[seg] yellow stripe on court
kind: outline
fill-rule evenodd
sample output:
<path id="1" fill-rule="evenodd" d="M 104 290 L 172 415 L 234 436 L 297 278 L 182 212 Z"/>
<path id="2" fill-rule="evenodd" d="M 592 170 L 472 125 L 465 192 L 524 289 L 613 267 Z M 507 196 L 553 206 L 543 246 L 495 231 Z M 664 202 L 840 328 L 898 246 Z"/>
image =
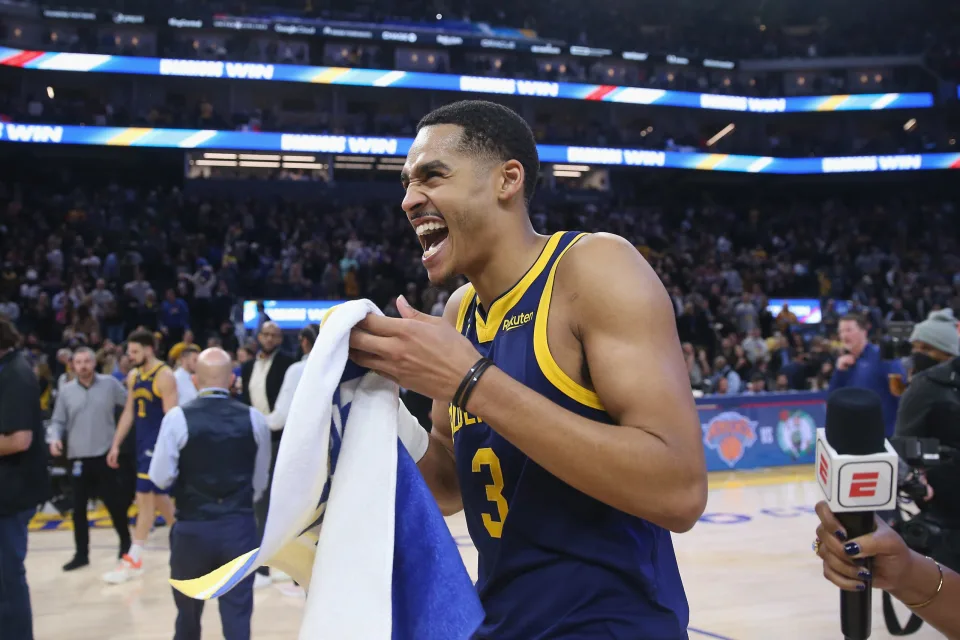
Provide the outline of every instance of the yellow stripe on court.
<path id="1" fill-rule="evenodd" d="M 748 487 L 782 485 L 815 481 L 813 465 L 796 465 L 794 466 L 776 467 L 751 470 L 712 472 L 708 474 L 709 489 L 728 489 Z"/>
<path id="2" fill-rule="evenodd" d="M 312 78 L 309 82 L 324 84 L 330 84 L 334 82 L 339 78 L 349 72 L 350 68 L 329 67 Z"/>
<path id="3" fill-rule="evenodd" d="M 138 140 L 154 130 L 151 128 L 128 128 L 108 140 L 105 144 L 112 146 L 130 146 Z"/>

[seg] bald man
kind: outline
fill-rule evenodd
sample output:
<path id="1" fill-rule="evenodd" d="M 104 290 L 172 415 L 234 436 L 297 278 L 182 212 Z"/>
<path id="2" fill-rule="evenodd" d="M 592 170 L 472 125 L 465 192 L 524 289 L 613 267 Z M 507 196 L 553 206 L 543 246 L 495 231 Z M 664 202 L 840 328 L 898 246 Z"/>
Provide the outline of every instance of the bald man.
<path id="1" fill-rule="evenodd" d="M 231 398 L 229 391 L 234 381 L 230 356 L 220 348 L 211 348 L 199 353 L 193 380 L 198 392 L 195 399 L 171 410 L 164 416 L 149 472 L 151 481 L 160 488 L 172 487 L 176 503 L 176 523 L 171 531 L 170 550 L 171 579 L 197 579 L 260 545 L 253 505 L 267 487 L 271 455 L 271 440 L 265 417 L 260 411 Z M 224 640 L 249 640 L 253 600 L 253 575 L 218 599 Z M 201 617 L 204 603 L 173 591 L 178 613 L 175 629 L 175 640 L 199 640 L 201 636 Z"/>

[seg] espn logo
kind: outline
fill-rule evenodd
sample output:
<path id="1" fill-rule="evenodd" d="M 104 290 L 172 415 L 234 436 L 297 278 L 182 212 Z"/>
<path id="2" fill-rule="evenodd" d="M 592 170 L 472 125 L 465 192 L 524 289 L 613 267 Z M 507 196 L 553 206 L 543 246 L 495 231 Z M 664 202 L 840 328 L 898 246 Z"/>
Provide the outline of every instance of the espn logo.
<path id="1" fill-rule="evenodd" d="M 862 509 L 873 508 L 881 508 L 888 504 L 893 497 L 896 478 L 893 465 L 885 461 L 866 461 L 862 462 L 849 462 L 840 466 L 838 477 L 839 489 L 837 498 L 842 507 Z"/>
<path id="2" fill-rule="evenodd" d="M 848 497 L 853 498 L 875 497 L 880 476 L 880 472 L 862 472 L 853 474 L 852 481 L 850 485 Z"/>
<path id="3" fill-rule="evenodd" d="M 816 449 L 816 479 L 824 494 L 828 501 L 832 500 L 833 492 L 833 468 L 829 446 L 822 437 L 818 437 Z"/>

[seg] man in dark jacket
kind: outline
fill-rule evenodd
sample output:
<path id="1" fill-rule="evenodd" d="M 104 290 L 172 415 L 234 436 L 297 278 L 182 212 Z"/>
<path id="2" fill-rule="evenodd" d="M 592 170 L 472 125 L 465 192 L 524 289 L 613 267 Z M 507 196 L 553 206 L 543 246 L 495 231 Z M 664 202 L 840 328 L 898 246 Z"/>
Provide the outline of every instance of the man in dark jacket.
<path id="1" fill-rule="evenodd" d="M 938 439 L 942 445 L 960 450 L 960 356 L 960 340 L 957 333 L 957 323 L 949 310 L 931 313 L 929 319 L 915 326 L 911 336 L 913 372 L 909 385 L 901 398 L 896 424 L 896 435 Z M 927 512 L 960 539 L 960 460 L 952 460 L 926 470 L 926 480 L 929 487 Z M 946 556 L 938 556 L 938 560 L 954 569 L 960 568 L 960 547 Z"/>
<path id="2" fill-rule="evenodd" d="M 27 550 L 28 525 L 38 506 L 49 497 L 49 481 L 46 468 L 46 450 L 40 406 L 40 388 L 32 368 L 19 351 L 20 336 L 10 321 L 0 316 L 0 636 L 5 640 L 33 640 L 32 613 L 24 563 Z"/>

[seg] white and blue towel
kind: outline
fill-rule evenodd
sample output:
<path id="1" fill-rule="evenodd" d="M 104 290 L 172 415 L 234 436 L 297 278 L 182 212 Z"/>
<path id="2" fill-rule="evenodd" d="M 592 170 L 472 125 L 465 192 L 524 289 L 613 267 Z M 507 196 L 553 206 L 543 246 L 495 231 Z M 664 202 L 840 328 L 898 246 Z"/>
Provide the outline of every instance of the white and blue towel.
<path id="1" fill-rule="evenodd" d="M 308 591 L 299 640 L 465 640 L 471 637 L 483 619 L 482 606 L 454 541 L 436 503 L 410 455 L 398 440 L 399 390 L 396 384 L 348 361 L 350 330 L 370 313 L 381 314 L 373 303 L 363 299 L 339 305 L 324 321 L 294 397 L 277 458 L 270 497 L 270 506 L 261 547 L 200 578 L 170 583 L 188 596 L 206 600 L 224 594 L 264 564 L 284 571 Z"/>

